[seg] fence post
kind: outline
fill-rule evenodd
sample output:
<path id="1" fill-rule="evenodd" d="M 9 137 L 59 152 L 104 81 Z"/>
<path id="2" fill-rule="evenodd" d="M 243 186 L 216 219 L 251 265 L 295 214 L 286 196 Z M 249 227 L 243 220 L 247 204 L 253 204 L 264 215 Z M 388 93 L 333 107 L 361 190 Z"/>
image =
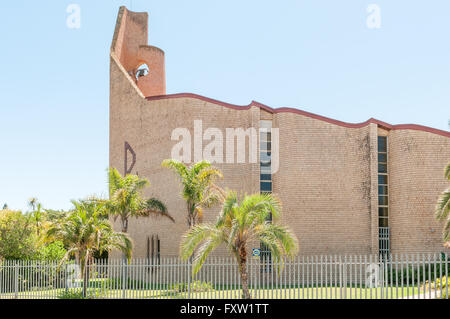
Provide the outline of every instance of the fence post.
<path id="1" fill-rule="evenodd" d="M 189 259 L 186 261 L 188 268 L 188 299 L 192 298 L 191 297 L 191 278 L 192 274 L 191 259 Z"/>
<path id="2" fill-rule="evenodd" d="M 0 298 L 1 300 L 1 296 L 3 291 L 3 280 L 2 280 L 4 268 L 5 266 L 5 261 L 0 260 Z"/>
<path id="3" fill-rule="evenodd" d="M 68 266 L 66 261 L 65 266 L 65 272 L 64 276 L 65 280 L 65 292 L 67 296 L 68 292 L 68 280 L 70 280 L 66 277 L 68 277 L 68 268 L 67 270 Z"/>
<path id="4" fill-rule="evenodd" d="M 346 254 L 344 258 L 343 271 L 343 299 L 347 299 L 347 265 L 348 267 L 347 260 L 347 256 Z"/>
<path id="5" fill-rule="evenodd" d="M 123 259 L 122 266 L 122 298 L 125 299 L 126 297 L 126 281 L 129 279 L 125 278 L 126 276 L 126 259 Z"/>
<path id="6" fill-rule="evenodd" d="M 344 299 L 343 283 L 344 281 L 344 272 L 343 259 L 340 255 L 339 262 L 340 280 L 340 299 Z"/>
<path id="7" fill-rule="evenodd" d="M 15 261 L 15 268 L 14 266 L 15 270 L 15 299 L 18 299 L 18 261 Z"/>

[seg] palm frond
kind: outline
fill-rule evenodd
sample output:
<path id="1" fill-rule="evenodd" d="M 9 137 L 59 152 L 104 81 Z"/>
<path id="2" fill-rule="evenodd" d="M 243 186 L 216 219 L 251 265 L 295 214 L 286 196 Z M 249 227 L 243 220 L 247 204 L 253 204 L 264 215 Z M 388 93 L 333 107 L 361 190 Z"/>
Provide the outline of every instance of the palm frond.
<path id="1" fill-rule="evenodd" d="M 450 209 L 450 188 L 448 188 L 441 194 L 438 200 L 438 202 L 436 206 L 435 213 L 436 218 L 441 221 L 446 219 L 449 215 Z"/>
<path id="2" fill-rule="evenodd" d="M 193 263 L 193 275 L 195 275 L 200 269 L 210 253 L 221 244 L 224 242 L 220 230 L 214 229 L 209 235 L 208 237 L 199 248 L 199 249 L 196 253 Z"/>
<path id="3" fill-rule="evenodd" d="M 237 193 L 233 191 L 228 191 L 228 192 L 224 201 L 221 213 L 220 213 L 216 222 L 216 227 L 220 227 L 225 223 L 227 219 L 234 215 L 235 210 L 238 206 L 238 202 Z"/>
<path id="4" fill-rule="evenodd" d="M 184 234 L 180 247 L 180 255 L 185 259 L 192 255 L 197 246 L 201 246 L 195 255 L 194 264 L 194 274 L 198 271 L 207 258 L 210 253 L 223 242 L 239 263 L 242 262 L 242 252 L 245 251 L 250 240 L 258 240 L 264 243 L 271 252 L 274 259 L 278 262 L 281 268 L 283 256 L 294 256 L 298 251 L 298 241 L 296 237 L 289 228 L 267 221 L 267 216 L 272 213 L 276 216 L 279 216 L 281 212 L 281 202 L 275 196 L 268 194 L 261 194 L 245 195 L 244 199 L 240 203 L 236 192 L 228 191 L 223 204 L 222 210 L 217 219 L 215 225 L 207 224 L 202 224 L 195 226 Z"/>
<path id="5" fill-rule="evenodd" d="M 155 198 L 151 198 L 143 202 L 143 207 L 141 211 L 142 216 L 151 216 L 149 215 L 161 216 L 165 217 L 169 219 L 173 222 L 175 222 L 174 218 L 167 212 L 167 208 L 164 204 L 164 203 L 159 200 Z"/>
<path id="6" fill-rule="evenodd" d="M 194 226 L 183 235 L 180 246 L 180 257 L 185 260 L 190 257 L 197 246 L 199 244 L 212 233 L 216 230 L 213 225 L 209 224 L 200 224 Z"/>
<path id="7" fill-rule="evenodd" d="M 123 187 L 123 179 L 121 175 L 116 168 L 109 168 L 108 171 L 108 181 L 110 193 L 114 193 L 117 189 L 119 189 Z"/>
<path id="8" fill-rule="evenodd" d="M 211 164 L 207 161 L 205 159 L 194 164 L 191 169 L 193 173 L 193 175 L 197 175 L 203 170 L 207 168 L 211 167 Z"/>
<path id="9" fill-rule="evenodd" d="M 207 167 L 198 172 L 196 179 L 199 184 L 208 185 L 213 181 L 216 179 L 221 178 L 223 177 L 222 173 L 219 169 L 212 167 Z"/>
<path id="10" fill-rule="evenodd" d="M 271 214 L 273 219 L 275 219 L 279 217 L 281 210 L 281 203 L 277 197 L 272 194 L 264 193 L 262 194 L 257 194 L 246 196 L 241 206 L 245 214 L 249 216 L 249 220 L 250 224 L 256 217 L 262 224 Z"/>
<path id="11" fill-rule="evenodd" d="M 46 239 L 51 240 L 58 239 L 64 242 L 69 249 L 66 258 L 73 253 L 77 253 L 84 264 L 90 258 L 93 251 L 97 250 L 101 251 L 105 250 L 116 249 L 120 250 L 129 257 L 132 250 L 132 241 L 126 234 L 114 232 L 110 221 L 102 216 L 103 204 L 82 200 L 80 201 L 74 201 L 74 210 L 59 223 L 53 225 L 46 231 Z"/>
<path id="12" fill-rule="evenodd" d="M 162 167 L 170 168 L 171 170 L 175 171 L 180 179 L 182 190 L 181 194 L 183 198 L 187 203 L 187 216 L 188 224 L 192 225 L 197 223 L 198 219 L 201 219 L 203 208 L 213 206 L 223 199 L 223 197 L 214 183 L 215 179 L 223 177 L 221 171 L 214 167 L 207 161 L 201 161 L 194 164 L 189 167 L 185 164 L 177 160 L 171 159 L 167 159 L 162 162 Z"/>
<path id="13" fill-rule="evenodd" d="M 280 246 L 283 250 L 283 254 L 290 256 L 295 255 L 298 251 L 299 247 L 298 245 L 298 241 L 296 237 L 288 227 L 267 222 L 260 226 L 262 227 L 257 231 L 258 236 L 265 236 L 275 241 L 279 242 Z"/>
<path id="14" fill-rule="evenodd" d="M 161 165 L 164 167 L 169 168 L 173 170 L 182 178 L 183 178 L 188 174 L 188 170 L 185 164 L 177 160 L 171 159 L 167 159 L 163 161 Z"/>
<path id="15" fill-rule="evenodd" d="M 443 238 L 445 242 L 450 240 L 450 188 L 449 188 L 443 192 L 440 196 L 437 203 L 435 211 L 435 216 L 437 220 L 444 222 Z"/>

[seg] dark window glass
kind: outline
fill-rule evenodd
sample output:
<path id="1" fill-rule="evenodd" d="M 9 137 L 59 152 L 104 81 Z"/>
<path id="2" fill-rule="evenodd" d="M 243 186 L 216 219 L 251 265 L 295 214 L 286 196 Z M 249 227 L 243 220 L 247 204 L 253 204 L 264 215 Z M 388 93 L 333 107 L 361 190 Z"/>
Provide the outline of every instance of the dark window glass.
<path id="1" fill-rule="evenodd" d="M 271 252 L 269 248 L 263 243 L 261 241 L 260 245 L 261 253 L 260 255 L 261 265 L 260 271 L 263 273 L 270 273 L 272 270 L 271 256 Z"/>
<path id="2" fill-rule="evenodd" d="M 269 161 L 269 163 L 265 163 L 261 162 L 260 164 L 261 168 L 270 168 L 271 165 Z"/>
<path id="3" fill-rule="evenodd" d="M 262 241 L 260 244 L 261 253 L 260 257 L 267 256 L 270 251 L 269 247 L 267 247 Z"/>
<path id="4" fill-rule="evenodd" d="M 270 142 L 271 140 L 271 133 L 269 132 L 261 132 L 260 135 L 260 139 L 261 141 L 265 141 Z"/>
<path id="5" fill-rule="evenodd" d="M 378 210 L 379 212 L 379 216 L 382 217 L 388 217 L 388 208 L 386 207 L 379 207 Z"/>
<path id="6" fill-rule="evenodd" d="M 157 239 L 157 254 L 159 260 L 160 257 L 160 239 Z"/>
<path id="7" fill-rule="evenodd" d="M 379 162 L 378 167 L 378 172 L 381 173 L 387 173 L 387 164 L 380 164 Z"/>
<path id="8" fill-rule="evenodd" d="M 378 152 L 387 152 L 387 138 L 384 136 L 378 136 Z"/>
<path id="9" fill-rule="evenodd" d="M 379 205 L 386 205 L 387 207 L 388 203 L 388 196 L 384 196 L 380 195 L 379 198 Z"/>
<path id="10" fill-rule="evenodd" d="M 378 184 L 386 184 L 387 186 L 387 175 L 378 175 Z"/>
<path id="11" fill-rule="evenodd" d="M 271 192 L 272 190 L 272 183 L 270 182 L 260 182 L 260 191 L 263 192 Z"/>
<path id="12" fill-rule="evenodd" d="M 381 195 L 388 195 L 388 186 L 378 186 L 378 194 Z"/>
<path id="13" fill-rule="evenodd" d="M 270 182 L 271 178 L 271 174 L 260 174 L 260 180 L 269 180 Z"/>
<path id="14" fill-rule="evenodd" d="M 388 227 L 388 218 L 379 218 L 379 227 Z"/>
<path id="15" fill-rule="evenodd" d="M 379 153 L 378 154 L 378 162 L 385 163 L 387 162 L 387 154 Z"/>

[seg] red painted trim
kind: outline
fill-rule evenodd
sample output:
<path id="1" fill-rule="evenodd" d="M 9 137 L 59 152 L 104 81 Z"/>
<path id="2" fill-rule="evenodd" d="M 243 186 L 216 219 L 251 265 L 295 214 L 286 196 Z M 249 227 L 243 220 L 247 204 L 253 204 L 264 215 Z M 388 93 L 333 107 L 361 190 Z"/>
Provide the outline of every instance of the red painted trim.
<path id="1" fill-rule="evenodd" d="M 416 124 L 405 124 L 393 125 L 373 118 L 361 123 L 350 123 L 344 122 L 301 110 L 293 108 L 284 107 L 280 108 L 273 108 L 255 101 L 252 101 L 250 104 L 241 106 L 224 102 L 192 93 L 179 93 L 175 94 L 163 95 L 146 97 L 146 99 L 150 101 L 177 98 L 192 98 L 197 99 L 237 110 L 247 110 L 254 106 L 258 107 L 270 113 L 291 113 L 298 114 L 337 125 L 350 128 L 360 128 L 368 125 L 372 123 L 376 124 L 381 127 L 388 130 L 414 130 L 423 131 L 447 137 L 450 137 L 450 132 Z"/>

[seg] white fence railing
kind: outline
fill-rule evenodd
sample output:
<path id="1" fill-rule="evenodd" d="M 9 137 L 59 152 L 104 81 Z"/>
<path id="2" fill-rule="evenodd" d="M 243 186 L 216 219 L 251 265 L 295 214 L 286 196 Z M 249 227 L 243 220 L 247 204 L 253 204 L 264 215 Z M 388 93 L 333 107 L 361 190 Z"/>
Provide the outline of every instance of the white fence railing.
<path id="1" fill-rule="evenodd" d="M 242 297 L 240 276 L 234 259 L 230 258 L 210 256 L 196 277 L 192 277 L 192 265 L 177 258 L 143 259 L 134 259 L 129 263 L 119 259 L 95 260 L 86 268 L 85 277 L 81 274 L 79 266 L 73 262 L 60 264 L 56 261 L 0 261 L 0 298 L 127 298 L 238 298 Z M 253 298 L 331 299 L 392 299 L 411 298 L 418 299 L 443 298 L 449 296 L 448 277 L 450 263 L 448 254 L 418 254 L 379 256 L 304 256 L 284 259 L 282 264 L 275 264 L 268 260 L 250 258 L 247 265 L 249 288 Z"/>
<path id="2" fill-rule="evenodd" d="M 385 255 L 389 254 L 390 250 L 390 232 L 389 227 L 379 227 L 379 252 L 384 255 Z"/>

